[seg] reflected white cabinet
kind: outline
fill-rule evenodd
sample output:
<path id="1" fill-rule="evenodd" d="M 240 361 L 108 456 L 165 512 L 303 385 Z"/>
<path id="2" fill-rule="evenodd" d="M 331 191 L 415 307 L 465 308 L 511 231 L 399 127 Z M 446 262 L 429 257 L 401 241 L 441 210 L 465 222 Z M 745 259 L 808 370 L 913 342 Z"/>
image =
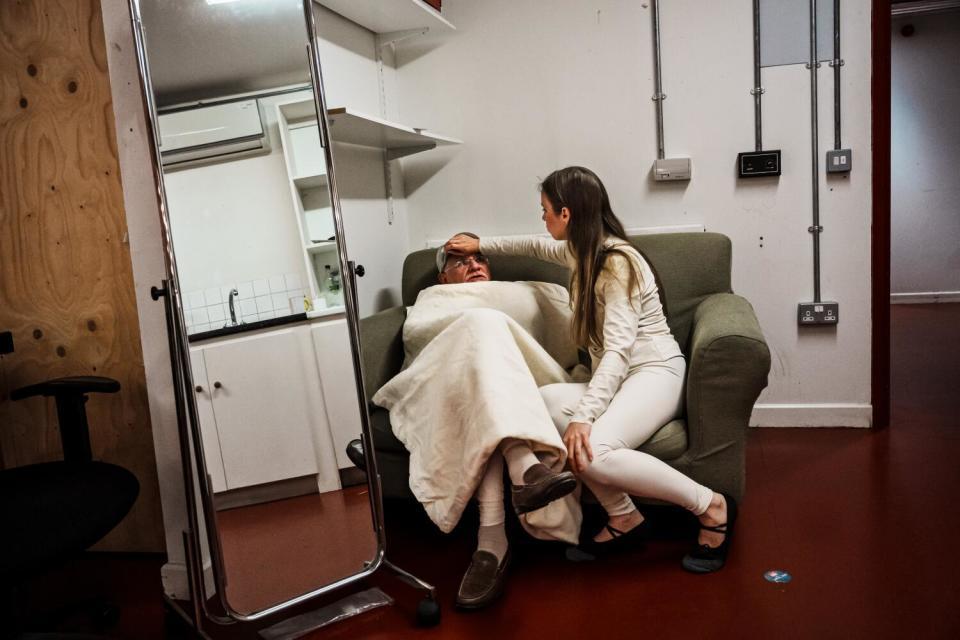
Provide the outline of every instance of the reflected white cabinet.
<path id="1" fill-rule="evenodd" d="M 210 388 L 207 377 L 202 350 L 192 350 L 191 363 L 197 409 L 201 428 L 202 446 L 208 474 L 211 478 L 212 488 L 215 493 L 225 491 L 227 488 L 219 441 L 219 435 L 217 431 Z"/>
<path id="2" fill-rule="evenodd" d="M 217 457 L 222 465 L 223 488 L 230 490 L 316 474 L 319 491 L 340 489 L 338 470 L 325 409 L 318 368 L 309 325 L 301 325 L 227 339 L 191 348 L 198 404 L 206 458 L 217 491 Z"/>

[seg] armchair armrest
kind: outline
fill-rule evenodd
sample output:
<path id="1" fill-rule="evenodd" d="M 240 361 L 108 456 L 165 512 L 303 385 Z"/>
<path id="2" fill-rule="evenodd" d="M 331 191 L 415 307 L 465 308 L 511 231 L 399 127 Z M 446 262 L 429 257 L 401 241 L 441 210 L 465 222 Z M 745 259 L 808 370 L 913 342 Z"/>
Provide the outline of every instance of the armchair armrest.
<path id="1" fill-rule="evenodd" d="M 365 395 L 368 405 L 373 395 L 394 376 L 398 373 L 402 365 L 404 356 L 402 337 L 402 329 L 406 316 L 406 308 L 399 305 L 359 320 Z"/>
<path id="2" fill-rule="evenodd" d="M 742 447 L 750 415 L 757 397 L 766 386 L 770 365 L 770 353 L 752 307 L 746 299 L 733 294 L 723 293 L 708 296 L 695 310 L 692 330 L 687 384 L 687 422 L 689 441 L 688 457 L 693 465 L 731 447 Z"/>

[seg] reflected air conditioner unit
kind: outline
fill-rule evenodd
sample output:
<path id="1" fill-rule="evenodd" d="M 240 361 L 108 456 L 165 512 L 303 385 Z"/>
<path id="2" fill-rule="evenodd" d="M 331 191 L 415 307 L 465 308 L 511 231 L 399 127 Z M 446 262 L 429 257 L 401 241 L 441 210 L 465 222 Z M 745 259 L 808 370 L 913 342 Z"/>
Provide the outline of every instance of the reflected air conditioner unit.
<path id="1" fill-rule="evenodd" d="M 162 164 L 166 167 L 203 161 L 235 159 L 240 153 L 245 156 L 269 152 L 269 144 L 260 110 L 256 99 L 237 101 L 203 106 L 159 114 L 160 148 Z"/>

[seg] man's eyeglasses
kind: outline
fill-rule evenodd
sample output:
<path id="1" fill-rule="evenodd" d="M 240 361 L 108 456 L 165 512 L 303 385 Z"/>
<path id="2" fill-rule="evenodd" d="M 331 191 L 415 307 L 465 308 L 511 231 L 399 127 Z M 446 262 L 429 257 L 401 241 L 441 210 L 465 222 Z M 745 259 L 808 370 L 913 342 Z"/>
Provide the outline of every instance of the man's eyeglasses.
<path id="1" fill-rule="evenodd" d="M 459 256 L 451 260 L 443 271 L 445 271 L 455 268 L 462 268 L 467 265 L 471 261 L 478 265 L 485 265 L 489 263 L 489 259 L 483 254 L 471 254 L 473 255 Z"/>

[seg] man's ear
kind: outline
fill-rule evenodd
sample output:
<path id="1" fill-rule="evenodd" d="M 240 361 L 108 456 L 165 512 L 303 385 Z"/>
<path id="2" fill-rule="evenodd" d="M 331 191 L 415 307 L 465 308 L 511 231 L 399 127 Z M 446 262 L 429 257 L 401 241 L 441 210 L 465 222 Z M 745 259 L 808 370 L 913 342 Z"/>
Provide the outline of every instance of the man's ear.
<path id="1" fill-rule="evenodd" d="M 447 284 L 448 282 L 447 278 L 447 274 L 441 271 L 438 275 L 438 280 L 440 284 Z"/>

